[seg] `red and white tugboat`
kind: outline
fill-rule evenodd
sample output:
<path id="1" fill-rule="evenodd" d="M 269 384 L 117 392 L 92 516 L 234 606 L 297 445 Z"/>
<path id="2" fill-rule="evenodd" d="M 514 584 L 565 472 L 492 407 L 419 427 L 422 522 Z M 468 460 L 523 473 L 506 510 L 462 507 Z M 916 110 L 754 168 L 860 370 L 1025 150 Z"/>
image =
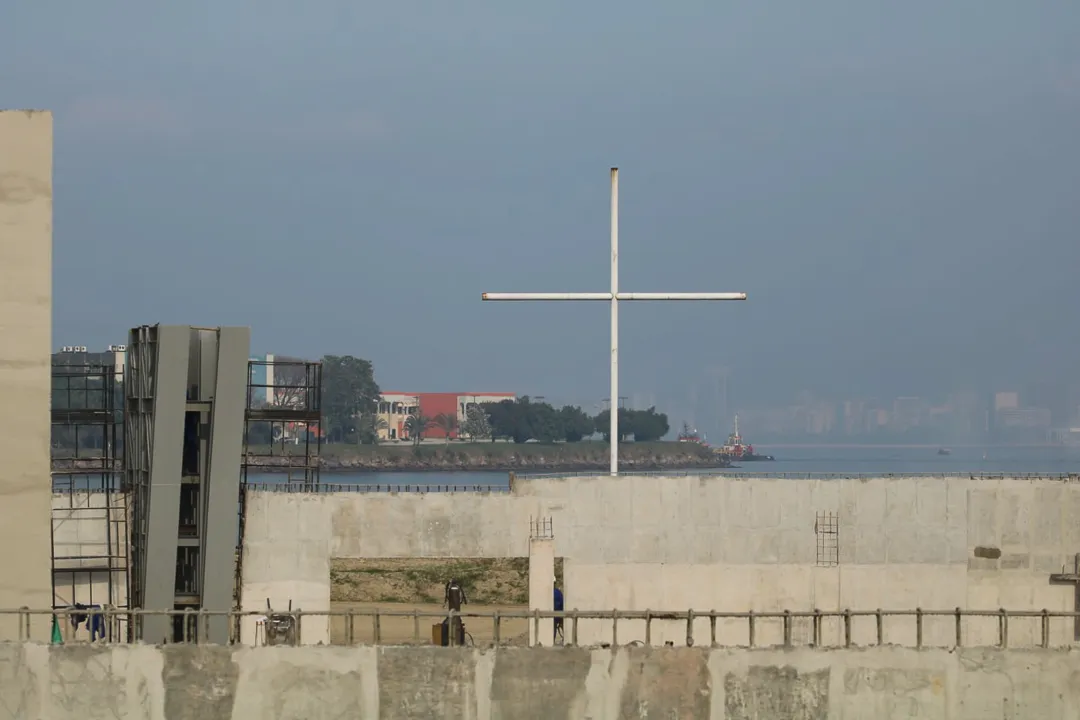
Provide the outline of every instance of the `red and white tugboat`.
<path id="1" fill-rule="evenodd" d="M 755 453 L 752 445 L 748 445 L 743 443 L 742 437 L 739 432 L 738 419 L 737 413 L 734 419 L 734 431 L 729 435 L 727 440 L 720 452 L 733 461 L 771 461 L 775 460 L 774 456 Z"/>
<path id="2" fill-rule="evenodd" d="M 693 443 L 701 445 L 711 450 L 716 455 L 718 467 L 730 467 L 730 458 L 717 448 L 712 447 L 700 436 L 696 430 L 692 428 L 685 422 L 678 436 L 678 442 Z"/>

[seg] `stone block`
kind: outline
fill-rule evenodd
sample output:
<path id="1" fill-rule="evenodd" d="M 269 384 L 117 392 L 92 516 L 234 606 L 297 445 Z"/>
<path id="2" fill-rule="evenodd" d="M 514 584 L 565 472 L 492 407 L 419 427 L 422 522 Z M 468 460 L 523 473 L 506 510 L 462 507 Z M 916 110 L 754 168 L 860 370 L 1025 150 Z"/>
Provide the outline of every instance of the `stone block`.
<path id="1" fill-rule="evenodd" d="M 855 539 L 855 562 L 859 564 L 883 564 L 887 562 L 887 543 L 885 529 L 881 526 L 866 525 L 857 527 Z"/>
<path id="2" fill-rule="evenodd" d="M 664 708 L 657 716 L 676 718 L 709 718 L 711 711 L 712 703 L 707 651 L 685 648 L 676 653 L 660 649 L 633 648 L 628 651 L 629 669 L 623 689 L 618 717 L 648 717 L 652 715 L 650 708 Z"/>
<path id="3" fill-rule="evenodd" d="M 590 650 L 578 648 L 566 648 L 557 650 L 534 649 L 531 653 L 492 653 L 495 657 L 491 685 L 491 714 L 493 718 L 532 720 L 545 720 L 552 717 L 572 717 L 581 715 L 586 683 L 592 663 Z M 546 679 L 542 684 L 534 682 L 539 675 Z"/>
<path id="4" fill-rule="evenodd" d="M 874 719 L 882 718 L 921 717 L 947 717 L 946 676 L 943 671 L 929 668 L 906 667 L 877 668 L 860 667 L 845 670 L 843 680 L 843 696 L 840 704 L 843 717 Z"/>
<path id="5" fill-rule="evenodd" d="M 970 486 L 967 517 L 968 544 L 974 546 L 987 546 L 1000 547 L 1001 543 L 998 527 L 998 506 L 996 489 L 985 489 Z"/>
<path id="6" fill-rule="evenodd" d="M 857 525 L 883 526 L 886 518 L 887 500 L 887 486 L 889 481 L 882 479 L 859 481 L 856 499 L 856 512 L 853 522 Z"/>
<path id="7" fill-rule="evenodd" d="M 886 511 L 885 524 L 889 529 L 897 528 L 908 529 L 917 522 L 917 485 L 910 480 L 903 478 L 893 478 L 886 485 Z"/>
<path id="8" fill-rule="evenodd" d="M 999 496 L 999 509 L 998 516 L 1002 547 L 1029 547 L 1029 540 L 1032 492 L 1003 491 Z"/>
<path id="9" fill-rule="evenodd" d="M 917 483 L 917 504 L 916 517 L 918 525 L 925 526 L 944 527 L 948 521 L 948 489 L 944 479 L 940 478 L 920 479 Z"/>
<path id="10" fill-rule="evenodd" d="M 724 679 L 725 698 L 724 717 L 728 720 L 757 720 L 765 718 L 799 718 L 803 720 L 826 720 L 829 715 L 829 683 L 830 673 L 828 669 L 812 672 L 801 672 L 791 666 L 751 666 L 743 677 L 729 672 Z M 689 717 L 708 717 L 707 714 Z"/>
<path id="11" fill-rule="evenodd" d="M 1000 568 L 1003 570 L 1009 570 L 1026 569 L 1030 567 L 1030 554 L 1024 553 L 1004 553 L 1000 560 Z"/>
<path id="12" fill-rule="evenodd" d="M 1059 547 L 1062 539 L 1062 511 L 1064 496 L 1064 484 L 1056 483 L 1045 487 L 1036 487 L 1035 492 L 1035 502 L 1030 524 L 1032 545 L 1038 548 Z"/>

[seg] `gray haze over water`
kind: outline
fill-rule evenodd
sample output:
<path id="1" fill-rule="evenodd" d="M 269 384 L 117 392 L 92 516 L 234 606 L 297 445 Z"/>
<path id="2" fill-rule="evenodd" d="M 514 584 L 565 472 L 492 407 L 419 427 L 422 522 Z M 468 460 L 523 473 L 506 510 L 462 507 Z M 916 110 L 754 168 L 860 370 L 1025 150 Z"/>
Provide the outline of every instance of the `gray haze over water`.
<path id="1" fill-rule="evenodd" d="M 513 391 L 591 406 L 607 395 L 607 310 L 599 305 L 481 305 L 482 290 L 604 290 L 608 285 L 608 166 L 622 167 L 622 288 L 629 290 L 744 290 L 748 303 L 633 306 L 623 311 L 623 388 L 665 406 L 713 366 L 729 367 L 732 407 L 787 402 L 801 390 L 835 396 L 939 395 L 962 387 L 984 392 L 1042 378 L 1073 381 L 1078 352 L 1080 185 L 1080 3 L 998 0 L 887 3 L 821 2 L 713 3 L 600 2 L 492 3 L 202 2 L 139 5 L 115 0 L 64 5 L 11 0 L 0 24 L 0 79 L 5 105 L 55 110 L 55 343 L 104 348 L 140 322 L 252 325 L 255 350 L 303 356 L 347 353 L 371 359 L 384 389 Z"/>

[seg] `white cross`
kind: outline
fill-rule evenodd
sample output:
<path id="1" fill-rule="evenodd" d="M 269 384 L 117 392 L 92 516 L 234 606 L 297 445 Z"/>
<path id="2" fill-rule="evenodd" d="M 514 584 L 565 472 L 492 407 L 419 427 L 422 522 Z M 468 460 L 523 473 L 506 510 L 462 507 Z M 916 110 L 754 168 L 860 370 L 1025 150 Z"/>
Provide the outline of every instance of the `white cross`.
<path id="1" fill-rule="evenodd" d="M 610 396 L 612 400 L 610 414 L 610 471 L 613 476 L 618 474 L 618 404 L 616 400 L 619 396 L 618 379 L 618 301 L 623 300 L 674 300 L 689 301 L 712 300 L 746 300 L 747 294 L 742 292 L 722 293 L 648 293 L 620 292 L 618 288 L 618 168 L 611 168 L 611 292 L 593 293 L 484 293 L 482 297 L 484 301 L 609 301 L 611 305 L 611 327 Z"/>

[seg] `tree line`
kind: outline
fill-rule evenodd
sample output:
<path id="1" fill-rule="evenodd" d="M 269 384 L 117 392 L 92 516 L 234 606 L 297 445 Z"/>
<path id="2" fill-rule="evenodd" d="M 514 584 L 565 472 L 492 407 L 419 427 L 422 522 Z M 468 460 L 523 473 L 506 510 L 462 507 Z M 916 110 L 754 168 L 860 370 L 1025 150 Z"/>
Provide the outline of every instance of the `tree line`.
<path id="1" fill-rule="evenodd" d="M 320 359 L 321 384 L 312 375 L 312 365 L 299 360 L 275 363 L 272 405 L 312 408 L 317 404 L 322 412 L 322 429 L 329 442 L 377 443 L 379 432 L 388 428 L 377 412 L 381 394 L 371 361 L 347 355 L 326 355 Z M 449 438 L 455 434 L 473 440 L 525 442 L 578 442 L 598 434 L 608 440 L 610 416 L 608 409 L 593 417 L 578 406 L 566 405 L 560 408 L 522 396 L 518 399 L 470 405 L 461 423 L 455 413 L 428 418 L 417 411 L 406 419 L 405 432 L 418 444 L 426 431 L 435 427 Z M 53 405 L 55 409 L 115 408 L 118 420 L 124 406 L 123 388 L 120 382 L 105 388 L 99 377 L 70 379 L 58 375 L 53 381 Z M 619 409 L 620 440 L 655 441 L 666 435 L 670 429 L 667 416 L 651 408 L 645 410 Z M 257 444 L 270 443 L 274 434 L 270 422 L 253 423 L 246 429 L 248 441 Z M 78 434 L 80 447 L 101 447 L 106 438 L 99 427 L 83 427 Z M 54 447 L 74 446 L 75 428 L 53 426 Z"/>
<path id="2" fill-rule="evenodd" d="M 448 438 L 456 433 L 473 440 L 506 440 L 518 443 L 533 441 L 545 443 L 558 442 L 578 442 L 598 434 L 609 440 L 610 411 L 605 410 L 594 416 L 577 406 L 567 405 L 560 408 L 524 396 L 517 399 L 469 406 L 460 427 L 456 413 L 427 418 L 417 411 L 406 420 L 405 429 L 414 442 L 419 442 L 427 429 L 438 428 Z M 350 356 L 329 356 L 322 357 L 322 410 L 327 438 L 333 441 L 353 441 L 367 444 L 376 442 L 380 430 L 386 429 L 377 412 L 380 391 L 371 362 Z M 654 409 L 638 410 L 620 408 L 619 413 L 620 441 L 633 440 L 643 442 L 659 440 L 670 431 L 667 415 Z"/>
<path id="3" fill-rule="evenodd" d="M 610 410 L 605 410 L 592 417 L 578 406 L 568 405 L 557 408 L 545 402 L 534 402 L 527 395 L 520 398 L 477 406 L 487 417 L 490 428 L 486 436 L 492 440 L 503 439 L 519 443 L 533 440 L 544 443 L 557 442 L 578 442 L 597 434 L 602 435 L 606 441 L 610 441 Z M 619 433 L 621 442 L 631 439 L 641 442 L 657 441 L 668 433 L 670 429 L 667 416 L 651 408 L 640 410 L 619 408 Z M 476 438 L 468 426 L 462 430 L 471 437 Z"/>

